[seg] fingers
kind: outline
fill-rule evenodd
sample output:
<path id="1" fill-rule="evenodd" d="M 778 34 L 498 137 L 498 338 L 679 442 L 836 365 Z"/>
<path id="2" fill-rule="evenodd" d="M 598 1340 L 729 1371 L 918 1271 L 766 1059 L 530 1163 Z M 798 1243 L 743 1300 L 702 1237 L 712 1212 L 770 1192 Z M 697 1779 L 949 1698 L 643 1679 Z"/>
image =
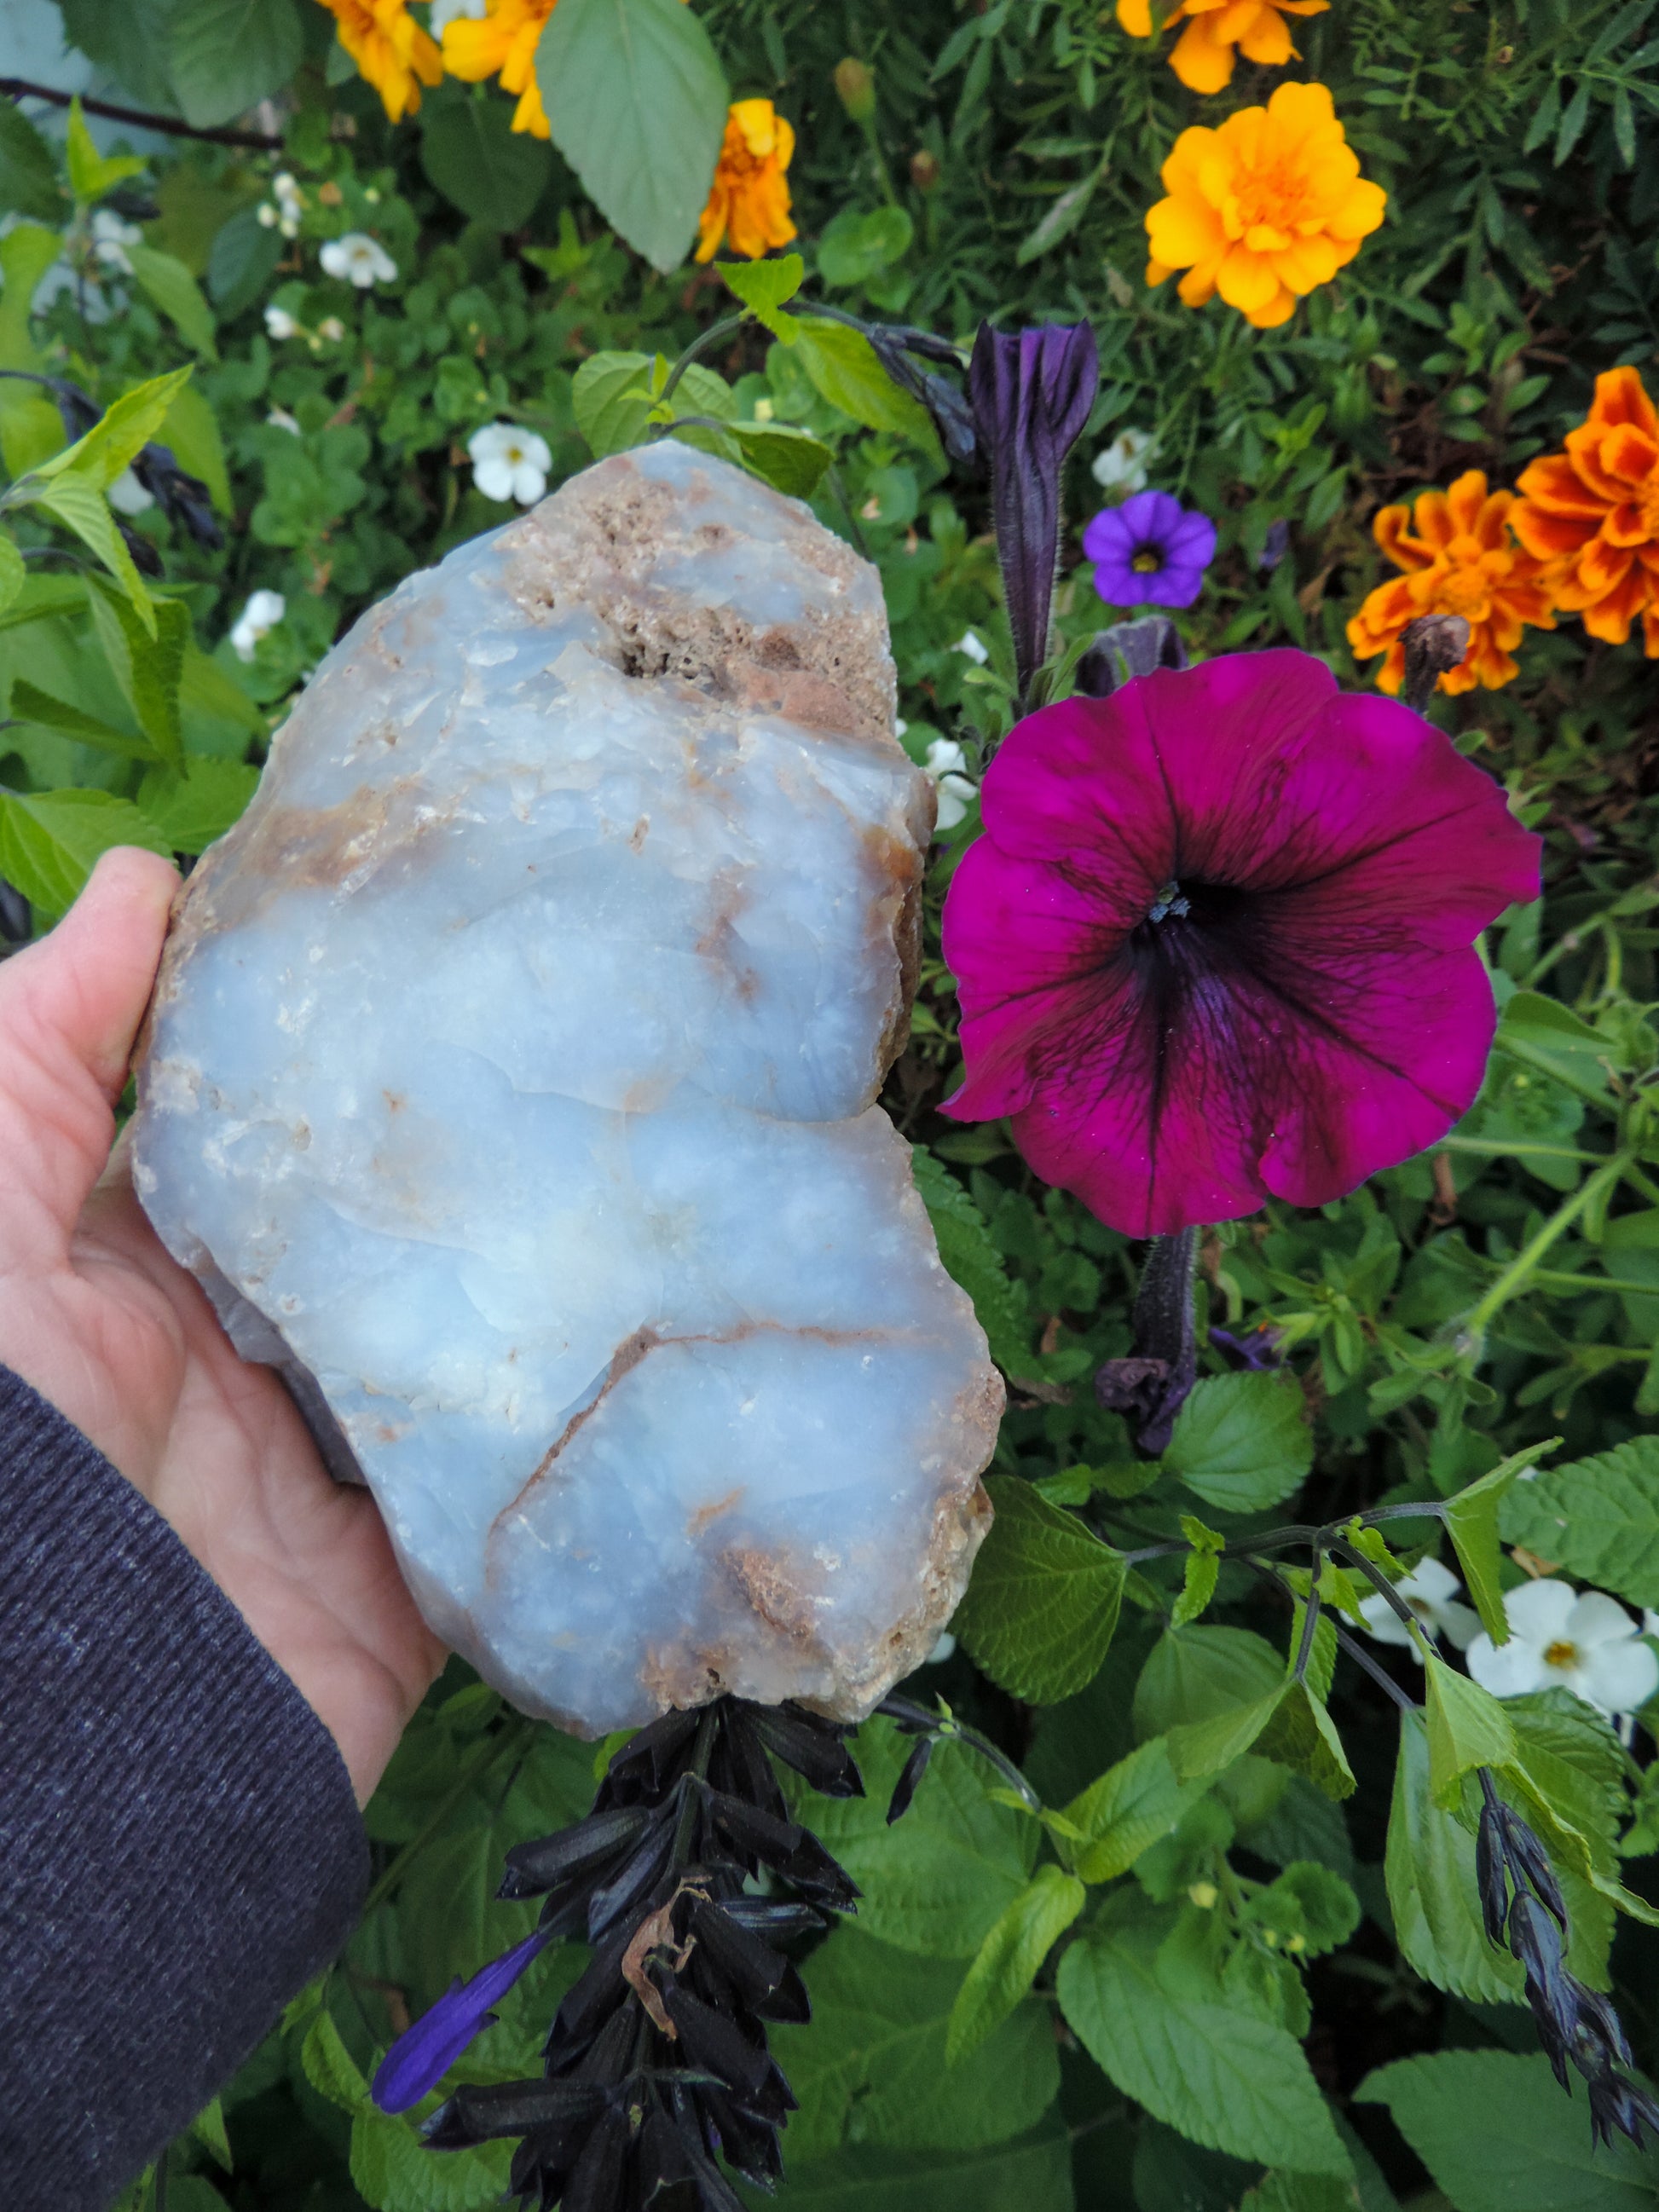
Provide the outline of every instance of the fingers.
<path id="1" fill-rule="evenodd" d="M 0 965 L 0 1270 L 40 1253 L 18 1248 L 66 1239 L 106 1160 L 112 1127 L 111 1107 L 120 1091 L 136 1034 L 152 989 L 178 877 L 170 865 L 153 854 L 124 847 L 103 854 L 81 897 L 50 935 Z"/>

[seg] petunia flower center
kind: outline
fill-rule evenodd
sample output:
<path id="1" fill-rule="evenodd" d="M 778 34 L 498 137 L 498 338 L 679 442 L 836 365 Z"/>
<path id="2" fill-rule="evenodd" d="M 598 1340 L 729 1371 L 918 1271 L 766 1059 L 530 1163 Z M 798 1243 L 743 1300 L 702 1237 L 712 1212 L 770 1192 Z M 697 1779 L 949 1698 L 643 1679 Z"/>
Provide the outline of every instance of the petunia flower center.
<path id="1" fill-rule="evenodd" d="M 1190 902 L 1182 894 L 1178 882 L 1170 878 L 1159 890 L 1147 916 L 1149 922 L 1159 922 L 1172 915 L 1183 918 L 1189 916 L 1191 911 Z"/>
<path id="2" fill-rule="evenodd" d="M 1138 548 L 1131 558 L 1130 566 L 1134 573 L 1144 574 L 1156 574 L 1166 564 L 1163 550 L 1149 543 Z"/>
<path id="3" fill-rule="evenodd" d="M 1549 1667 L 1565 1671 L 1577 1667 L 1580 1662 L 1580 1655 L 1577 1646 L 1570 1640 L 1559 1639 L 1547 1645 L 1543 1655 L 1545 1662 Z"/>

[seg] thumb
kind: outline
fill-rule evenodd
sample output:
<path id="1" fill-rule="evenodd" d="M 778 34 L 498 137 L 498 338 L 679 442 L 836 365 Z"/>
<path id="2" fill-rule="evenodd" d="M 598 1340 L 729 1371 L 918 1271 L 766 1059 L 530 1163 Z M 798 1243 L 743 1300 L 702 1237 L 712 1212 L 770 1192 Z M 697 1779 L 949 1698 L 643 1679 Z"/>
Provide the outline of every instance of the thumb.
<path id="1" fill-rule="evenodd" d="M 104 854 L 75 905 L 47 937 L 0 964 L 0 1267 L 63 1248 L 107 1155 L 113 1128 L 112 1108 L 123 1085 L 132 1044 L 153 987 L 178 876 L 169 863 L 142 849 L 121 847 Z"/>

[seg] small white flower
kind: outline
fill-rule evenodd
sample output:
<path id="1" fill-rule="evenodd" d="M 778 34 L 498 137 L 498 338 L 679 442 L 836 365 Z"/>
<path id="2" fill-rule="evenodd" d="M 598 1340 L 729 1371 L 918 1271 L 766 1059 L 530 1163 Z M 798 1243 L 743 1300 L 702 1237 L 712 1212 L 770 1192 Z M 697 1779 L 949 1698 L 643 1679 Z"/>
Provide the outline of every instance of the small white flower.
<path id="1" fill-rule="evenodd" d="M 955 644 L 952 649 L 962 653 L 977 665 L 983 665 L 989 660 L 989 650 L 969 628 Z"/>
<path id="2" fill-rule="evenodd" d="M 1472 1641 L 1467 1653 L 1468 1669 L 1475 1680 L 1497 1697 L 1514 1696 L 1550 1686 L 1563 1686 L 1606 1715 L 1632 1711 L 1644 1705 L 1659 1686 L 1659 1657 L 1639 1638 L 1638 1625 L 1614 1599 L 1597 1590 L 1578 1593 L 1559 1579 L 1547 1577 L 1532 1581 L 1507 1593 L 1504 1604 L 1512 1635 L 1504 1645 L 1496 1648 L 1484 1632 Z"/>
<path id="3" fill-rule="evenodd" d="M 432 39 L 441 41 L 449 23 L 459 17 L 481 20 L 486 14 L 486 0 L 431 0 L 428 28 Z"/>
<path id="4" fill-rule="evenodd" d="M 503 501 L 512 499 L 527 507 L 543 497 L 551 459 L 550 447 L 539 435 L 510 424 L 497 422 L 483 427 L 467 442 L 477 488 L 489 499 Z"/>
<path id="5" fill-rule="evenodd" d="M 1097 483 L 1105 489 L 1133 493 L 1145 489 L 1148 480 L 1146 464 L 1157 444 L 1152 434 L 1127 427 L 1094 458 L 1091 471 Z"/>
<path id="6" fill-rule="evenodd" d="M 279 222 L 278 211 L 276 206 L 269 202 L 261 202 L 256 211 L 256 219 L 262 227 L 268 228 L 276 227 Z"/>
<path id="7" fill-rule="evenodd" d="M 322 319 L 317 327 L 317 337 L 332 343 L 338 343 L 346 337 L 345 326 L 338 317 L 330 316 Z"/>
<path id="8" fill-rule="evenodd" d="M 273 194 L 283 221 L 297 224 L 305 205 L 305 198 L 293 176 L 287 173 L 280 173 L 272 179 Z"/>
<path id="9" fill-rule="evenodd" d="M 300 225 L 297 218 L 285 216 L 281 220 L 278 227 L 282 236 L 291 240 L 298 235 Z"/>
<path id="10" fill-rule="evenodd" d="M 274 427 L 295 435 L 302 435 L 301 427 L 296 418 L 289 412 L 279 407 L 273 407 L 267 414 L 264 420 L 268 426 Z"/>
<path id="11" fill-rule="evenodd" d="M 347 280 L 359 289 L 369 289 L 377 282 L 391 282 L 398 276 L 398 266 L 376 240 L 367 234 L 351 233 L 322 245 L 319 259 L 326 274 Z"/>
<path id="12" fill-rule="evenodd" d="M 106 488 L 106 495 L 111 505 L 122 514 L 131 516 L 142 514 L 155 504 L 154 495 L 137 480 L 131 468 L 128 467 Z"/>
<path id="13" fill-rule="evenodd" d="M 268 335 L 272 339 L 279 342 L 291 338 L 298 333 L 301 326 L 292 313 L 277 305 L 270 304 L 264 308 L 264 319 Z"/>
<path id="14" fill-rule="evenodd" d="M 239 658 L 246 662 L 252 662 L 258 642 L 285 617 L 286 603 L 283 595 L 265 588 L 253 592 L 229 634 L 229 642 Z"/>
<path id="15" fill-rule="evenodd" d="M 937 829 L 946 831 L 960 823 L 977 793 L 977 787 L 962 772 L 967 765 L 963 746 L 957 741 L 939 738 L 928 744 L 923 771 L 935 784 L 938 793 Z"/>
<path id="16" fill-rule="evenodd" d="M 1443 1636 L 1458 1650 L 1465 1649 L 1480 1629 L 1479 1616 L 1472 1607 L 1456 1601 L 1462 1587 L 1456 1577 L 1438 1559 L 1425 1557 L 1413 1571 L 1394 1585 L 1395 1590 L 1431 1637 Z M 1369 1632 L 1377 1641 L 1408 1647 L 1421 1664 L 1422 1654 L 1402 1621 L 1380 1593 L 1376 1593 L 1361 1602 L 1360 1612 Z"/>
<path id="17" fill-rule="evenodd" d="M 131 274 L 131 264 L 125 248 L 142 242 L 143 234 L 138 226 L 125 222 L 110 210 L 99 210 L 92 215 L 90 228 L 93 255 L 101 264 L 124 274 Z"/>

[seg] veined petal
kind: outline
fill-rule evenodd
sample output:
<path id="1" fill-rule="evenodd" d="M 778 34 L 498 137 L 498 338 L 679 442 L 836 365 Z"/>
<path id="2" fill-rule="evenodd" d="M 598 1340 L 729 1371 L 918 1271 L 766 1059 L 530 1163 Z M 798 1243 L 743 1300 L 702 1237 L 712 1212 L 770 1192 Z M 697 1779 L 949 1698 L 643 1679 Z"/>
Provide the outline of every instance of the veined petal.
<path id="1" fill-rule="evenodd" d="M 1586 1651 L 1572 1686 L 1606 1713 L 1635 1711 L 1646 1704 L 1659 1686 L 1659 1659 L 1649 1645 L 1632 1637 L 1626 1641 L 1601 1643 Z"/>
<path id="2" fill-rule="evenodd" d="M 1568 1624 L 1578 1597 L 1571 1585 L 1549 1577 L 1527 1581 L 1504 1595 L 1505 1616 L 1515 1636 L 1542 1645 L 1569 1638 Z"/>

